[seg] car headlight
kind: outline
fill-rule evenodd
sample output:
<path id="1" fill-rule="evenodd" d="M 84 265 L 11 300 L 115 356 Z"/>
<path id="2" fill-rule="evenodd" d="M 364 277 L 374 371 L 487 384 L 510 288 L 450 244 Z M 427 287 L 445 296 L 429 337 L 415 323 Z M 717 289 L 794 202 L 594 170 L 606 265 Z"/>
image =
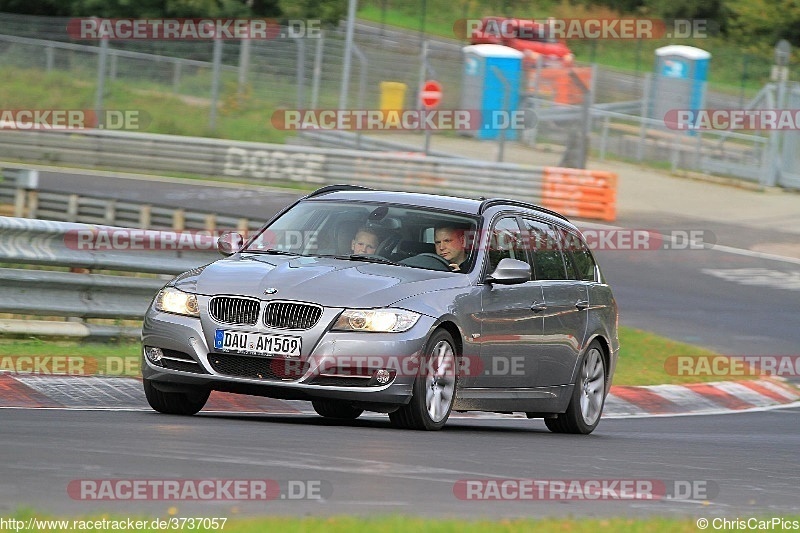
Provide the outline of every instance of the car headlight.
<path id="1" fill-rule="evenodd" d="M 406 331 L 415 325 L 421 314 L 405 310 L 397 309 L 357 310 L 347 309 L 340 316 L 332 329 L 342 331 L 390 332 L 402 332 Z"/>
<path id="2" fill-rule="evenodd" d="M 199 317 L 199 308 L 196 295 L 184 292 L 172 287 L 166 287 L 159 292 L 155 300 L 155 307 L 158 311 L 196 317 Z"/>

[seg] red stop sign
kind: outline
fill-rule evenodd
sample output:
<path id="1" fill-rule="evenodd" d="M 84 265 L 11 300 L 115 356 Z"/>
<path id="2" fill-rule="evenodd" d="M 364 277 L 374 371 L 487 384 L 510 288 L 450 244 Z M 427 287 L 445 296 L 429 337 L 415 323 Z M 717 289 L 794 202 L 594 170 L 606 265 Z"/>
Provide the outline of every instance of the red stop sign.
<path id="1" fill-rule="evenodd" d="M 422 92 L 421 93 L 421 101 L 426 108 L 431 108 L 435 107 L 440 103 L 442 96 L 442 88 L 439 82 L 433 80 L 429 80 L 424 83 Z"/>

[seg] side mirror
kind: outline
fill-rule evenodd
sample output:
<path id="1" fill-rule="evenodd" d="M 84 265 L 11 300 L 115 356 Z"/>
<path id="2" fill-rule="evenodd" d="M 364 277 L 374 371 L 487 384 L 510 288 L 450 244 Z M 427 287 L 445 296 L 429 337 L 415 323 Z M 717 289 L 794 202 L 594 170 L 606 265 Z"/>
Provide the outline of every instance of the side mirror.
<path id="1" fill-rule="evenodd" d="M 225 232 L 217 239 L 217 248 L 220 253 L 225 256 L 229 256 L 241 250 L 244 240 L 241 234 L 234 232 Z"/>
<path id="2" fill-rule="evenodd" d="M 516 259 L 504 258 L 498 264 L 495 270 L 486 278 L 486 282 L 494 284 L 498 284 L 507 285 L 524 283 L 531 280 L 531 268 L 528 263 Z"/>

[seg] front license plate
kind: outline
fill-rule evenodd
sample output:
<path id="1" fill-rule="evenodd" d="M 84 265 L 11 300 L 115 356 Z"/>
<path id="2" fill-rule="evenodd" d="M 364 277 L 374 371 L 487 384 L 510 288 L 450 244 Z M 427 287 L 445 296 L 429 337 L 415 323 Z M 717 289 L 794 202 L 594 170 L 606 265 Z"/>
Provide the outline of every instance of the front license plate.
<path id="1" fill-rule="evenodd" d="M 217 329 L 215 333 L 214 348 L 220 351 L 254 355 L 299 357 L 301 350 L 301 337 L 277 335 Z"/>

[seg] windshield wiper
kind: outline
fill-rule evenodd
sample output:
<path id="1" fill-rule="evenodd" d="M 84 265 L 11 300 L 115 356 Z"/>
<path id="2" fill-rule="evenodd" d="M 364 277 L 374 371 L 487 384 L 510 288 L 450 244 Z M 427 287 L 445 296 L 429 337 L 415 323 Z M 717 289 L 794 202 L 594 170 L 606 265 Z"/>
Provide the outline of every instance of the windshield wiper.
<path id="1" fill-rule="evenodd" d="M 344 256 L 337 256 L 337 258 L 376 263 L 383 264 L 399 265 L 396 262 L 379 256 L 366 254 L 351 254 Z"/>
<path id="2" fill-rule="evenodd" d="M 275 255 L 290 255 L 295 256 L 302 255 L 298 253 L 275 249 L 259 250 L 253 250 L 247 249 L 249 250 L 243 250 L 243 252 L 248 253 L 259 253 Z"/>

